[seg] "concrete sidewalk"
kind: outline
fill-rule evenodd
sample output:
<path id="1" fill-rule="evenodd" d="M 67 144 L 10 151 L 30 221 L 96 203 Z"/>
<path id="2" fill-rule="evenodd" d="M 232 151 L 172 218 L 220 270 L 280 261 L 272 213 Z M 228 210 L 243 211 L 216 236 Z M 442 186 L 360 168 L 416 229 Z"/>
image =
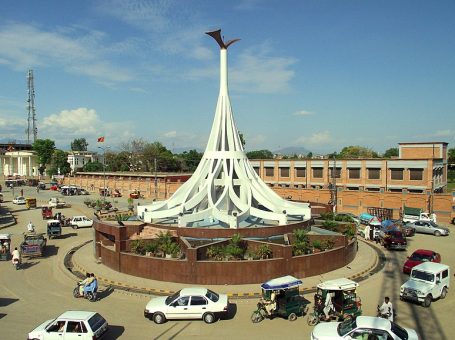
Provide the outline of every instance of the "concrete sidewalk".
<path id="1" fill-rule="evenodd" d="M 106 285 L 112 285 L 131 292 L 138 293 L 156 295 L 168 295 L 185 287 L 190 287 L 195 285 L 159 281 L 142 278 L 121 273 L 113 270 L 104 265 L 97 262 L 93 255 L 93 242 L 83 246 L 74 252 L 72 257 L 73 269 L 81 273 L 92 272 L 96 275 L 101 284 Z M 315 290 L 317 284 L 323 281 L 344 277 L 354 280 L 358 280 L 370 276 L 379 263 L 378 248 L 371 243 L 360 240 L 358 244 L 359 248 L 356 258 L 348 265 L 342 268 L 321 275 L 305 278 L 301 278 L 303 282 L 301 289 L 304 293 Z M 246 284 L 244 285 L 210 285 L 206 287 L 220 293 L 225 293 L 232 298 L 255 298 L 260 296 L 260 284 Z"/>

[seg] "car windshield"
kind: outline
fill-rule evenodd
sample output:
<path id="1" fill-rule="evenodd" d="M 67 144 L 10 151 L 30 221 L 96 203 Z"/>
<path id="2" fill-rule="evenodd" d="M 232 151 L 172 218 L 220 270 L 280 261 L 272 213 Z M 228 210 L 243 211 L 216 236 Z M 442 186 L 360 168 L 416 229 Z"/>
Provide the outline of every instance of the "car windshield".
<path id="1" fill-rule="evenodd" d="M 95 332 L 106 323 L 106 320 L 99 314 L 97 313 L 91 317 L 88 321 L 88 323 L 93 332 Z"/>
<path id="2" fill-rule="evenodd" d="M 210 290 L 207 290 L 206 297 L 211 300 L 211 301 L 216 302 L 219 300 L 219 295 L 214 292 Z"/>
<path id="3" fill-rule="evenodd" d="M 439 228 L 439 226 L 435 223 L 431 221 L 430 220 L 429 224 L 434 227 L 437 228 Z"/>
<path id="4" fill-rule="evenodd" d="M 340 336 L 344 336 L 345 335 L 357 327 L 355 319 L 349 319 L 348 317 L 348 319 L 340 323 L 337 328 L 337 331 Z"/>
<path id="5" fill-rule="evenodd" d="M 393 322 L 391 322 L 391 329 L 394 334 L 398 336 L 399 339 L 407 340 L 408 339 L 408 335 L 407 331 L 398 325 Z"/>
<path id="6" fill-rule="evenodd" d="M 425 254 L 424 254 L 415 253 L 411 255 L 410 260 L 415 261 L 423 262 L 427 262 L 431 260 L 431 255 Z"/>
<path id="7" fill-rule="evenodd" d="M 423 281 L 433 282 L 434 280 L 434 274 L 433 274 L 426 272 L 417 270 L 413 270 L 411 274 L 411 277 L 416 279 L 425 280 Z"/>
<path id="8" fill-rule="evenodd" d="M 166 305 L 168 305 L 172 302 L 178 297 L 179 297 L 180 293 L 180 291 L 179 291 L 174 294 L 168 297 L 167 297 L 165 301 Z"/>

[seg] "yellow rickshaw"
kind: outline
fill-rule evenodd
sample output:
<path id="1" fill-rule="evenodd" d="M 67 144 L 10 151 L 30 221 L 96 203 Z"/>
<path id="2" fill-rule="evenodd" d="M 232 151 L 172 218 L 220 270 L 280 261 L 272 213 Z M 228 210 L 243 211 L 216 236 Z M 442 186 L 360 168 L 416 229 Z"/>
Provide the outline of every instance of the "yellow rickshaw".
<path id="1" fill-rule="evenodd" d="M 32 208 L 36 208 L 37 207 L 37 203 L 36 198 L 26 198 L 26 208 L 28 209 Z"/>

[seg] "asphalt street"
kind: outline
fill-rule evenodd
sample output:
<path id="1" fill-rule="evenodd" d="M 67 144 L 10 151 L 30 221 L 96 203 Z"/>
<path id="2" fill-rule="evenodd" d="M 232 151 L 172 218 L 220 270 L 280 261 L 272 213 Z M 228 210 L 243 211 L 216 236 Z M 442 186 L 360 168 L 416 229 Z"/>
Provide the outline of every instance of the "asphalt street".
<path id="1" fill-rule="evenodd" d="M 64 228 L 62 238 L 49 240 L 45 256 L 41 258 L 26 259 L 22 268 L 16 271 L 10 262 L 0 262 L 0 339 L 26 339 L 27 333 L 43 321 L 53 318 L 67 310 L 88 310 L 97 311 L 107 319 L 111 327 L 108 339 L 258 339 L 309 339 L 312 328 L 307 325 L 306 317 L 300 318 L 293 322 L 278 318 L 264 321 L 258 324 L 251 324 L 250 316 L 256 305 L 257 300 L 234 300 L 227 318 L 210 325 L 206 324 L 202 321 L 170 321 L 161 325 L 157 325 L 143 317 L 143 310 L 150 296 L 111 290 L 107 287 L 101 287 L 101 300 L 93 303 L 83 299 L 75 299 L 71 293 L 78 280 L 65 269 L 62 262 L 64 256 L 69 249 L 92 238 L 92 229 L 77 229 Z M 442 262 L 454 268 L 455 256 L 452 233 L 449 237 L 437 237 L 419 234 L 409 239 L 408 251 L 385 251 L 387 262 L 384 270 L 361 282 L 358 293 L 362 300 L 363 315 L 376 315 L 376 305 L 382 302 L 384 296 L 389 295 L 398 313 L 396 322 L 402 326 L 414 328 L 422 339 L 453 339 L 453 318 L 451 312 L 455 310 L 455 293 L 450 290 L 446 299 L 433 302 L 430 308 L 426 308 L 399 300 L 399 288 L 408 277 L 400 271 L 407 255 L 417 248 L 434 249 L 442 254 Z M 18 220 L 16 225 L 0 231 L 13 234 L 13 247 L 18 246 L 29 219 L 35 224 L 38 232 L 45 232 L 45 225 L 39 209 L 28 210 L 24 207 L 11 204 L 12 194 L 9 190 L 3 190 L 5 205 L 9 207 Z M 64 197 L 73 207 L 61 210 L 64 215 L 68 216 L 85 214 L 90 218 L 93 212 L 83 204 L 84 199 L 91 196 Z M 41 205 L 57 193 L 42 190 L 38 195 L 34 188 L 22 187 L 25 195 L 37 197 Z M 126 198 L 119 198 L 115 204 L 119 207 L 126 207 Z M 305 297 L 313 302 L 312 294 Z M 15 188 L 16 196 L 21 188 Z"/>

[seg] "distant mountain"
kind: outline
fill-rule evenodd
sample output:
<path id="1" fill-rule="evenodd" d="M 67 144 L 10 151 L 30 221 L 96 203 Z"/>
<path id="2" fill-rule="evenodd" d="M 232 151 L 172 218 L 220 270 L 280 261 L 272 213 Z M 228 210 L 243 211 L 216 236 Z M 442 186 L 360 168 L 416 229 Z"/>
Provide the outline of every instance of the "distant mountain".
<path id="1" fill-rule="evenodd" d="M 288 147 L 282 148 L 278 150 L 273 151 L 274 154 L 289 155 L 291 156 L 295 154 L 298 155 L 305 155 L 309 153 L 310 151 L 303 147 L 294 146 L 290 146 Z"/>

